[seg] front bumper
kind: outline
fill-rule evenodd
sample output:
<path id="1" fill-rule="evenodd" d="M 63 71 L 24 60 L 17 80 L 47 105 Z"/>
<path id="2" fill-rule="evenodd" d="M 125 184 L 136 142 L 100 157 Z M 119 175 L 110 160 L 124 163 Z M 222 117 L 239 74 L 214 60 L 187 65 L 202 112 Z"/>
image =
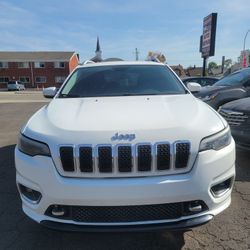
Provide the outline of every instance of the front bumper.
<path id="1" fill-rule="evenodd" d="M 16 147 L 15 152 L 15 160 L 17 173 L 16 177 L 17 183 L 38 191 L 42 194 L 42 198 L 38 204 L 31 203 L 21 195 L 23 211 L 30 217 L 37 222 L 52 228 L 58 228 L 59 223 L 62 229 L 75 230 L 80 227 L 89 231 L 93 230 L 97 227 L 100 229 L 111 229 L 121 230 L 125 229 L 143 230 L 143 228 L 162 228 L 177 229 L 193 227 L 206 222 L 229 206 L 231 201 L 231 189 L 218 198 L 214 197 L 210 190 L 213 185 L 235 176 L 235 147 L 233 139 L 231 144 L 221 150 L 217 151 L 210 150 L 199 153 L 194 165 L 192 169 L 189 173 L 176 175 L 132 178 L 106 178 L 100 179 L 82 178 L 68 178 L 60 176 L 57 171 L 51 158 L 42 156 L 31 157 L 21 153 Z M 61 219 L 44 215 L 49 206 L 54 204 L 86 206 L 121 206 L 146 205 L 170 203 L 189 201 L 200 200 L 204 201 L 209 210 L 196 214 L 182 217 L 175 220 L 131 222 L 119 223 L 87 223 Z"/>
<path id="2" fill-rule="evenodd" d="M 47 220 L 42 221 L 41 224 L 51 229 L 59 230 L 60 231 L 93 232 L 134 232 L 162 230 L 184 230 L 189 229 L 208 223 L 213 217 L 214 216 L 208 214 L 206 215 L 200 216 L 195 218 L 187 219 L 175 222 L 170 222 L 155 224 L 128 225 L 115 226 L 109 227 L 111 226 L 101 226 L 103 227 L 98 226 L 80 225 L 65 223 L 56 222 Z"/>

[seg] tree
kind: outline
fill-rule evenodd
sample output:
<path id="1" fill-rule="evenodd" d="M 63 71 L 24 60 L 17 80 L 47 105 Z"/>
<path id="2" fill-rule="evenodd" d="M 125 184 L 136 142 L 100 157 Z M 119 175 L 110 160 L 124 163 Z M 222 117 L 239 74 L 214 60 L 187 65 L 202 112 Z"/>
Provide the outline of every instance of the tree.
<path id="1" fill-rule="evenodd" d="M 226 69 L 227 68 L 228 68 L 232 66 L 232 59 L 226 59 L 224 63 Z"/>
<path id="2" fill-rule="evenodd" d="M 214 69 L 218 67 L 217 63 L 212 61 L 212 63 L 211 61 L 208 65 L 208 70 Z"/>

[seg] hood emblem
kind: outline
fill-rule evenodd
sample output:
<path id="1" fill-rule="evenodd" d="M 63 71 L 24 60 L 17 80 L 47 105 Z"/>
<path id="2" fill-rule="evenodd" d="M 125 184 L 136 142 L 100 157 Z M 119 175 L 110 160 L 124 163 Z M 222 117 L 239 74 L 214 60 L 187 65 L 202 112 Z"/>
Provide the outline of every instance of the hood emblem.
<path id="1" fill-rule="evenodd" d="M 135 134 L 120 134 L 116 133 L 115 135 L 111 137 L 112 142 L 113 141 L 118 140 L 126 140 L 131 141 L 135 139 L 136 138 Z"/>

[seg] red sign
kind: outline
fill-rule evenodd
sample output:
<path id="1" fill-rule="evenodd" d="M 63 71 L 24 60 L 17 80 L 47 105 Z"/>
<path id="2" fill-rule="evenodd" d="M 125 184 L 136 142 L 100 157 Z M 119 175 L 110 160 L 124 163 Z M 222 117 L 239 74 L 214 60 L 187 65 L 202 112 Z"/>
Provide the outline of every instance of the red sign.
<path id="1" fill-rule="evenodd" d="M 243 68 L 246 68 L 247 66 L 247 62 L 245 50 L 243 53 Z"/>

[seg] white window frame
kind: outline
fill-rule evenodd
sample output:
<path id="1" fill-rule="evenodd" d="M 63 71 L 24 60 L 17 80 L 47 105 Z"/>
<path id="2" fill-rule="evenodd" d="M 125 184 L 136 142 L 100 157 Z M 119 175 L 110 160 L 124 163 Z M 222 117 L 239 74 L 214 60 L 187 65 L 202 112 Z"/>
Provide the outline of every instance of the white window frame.
<path id="1" fill-rule="evenodd" d="M 1 78 L 5 79 L 4 78 L 9 80 L 7 81 L 0 81 L 0 83 L 8 83 L 10 81 L 10 77 L 4 76 L 0 76 L 0 80 Z"/>
<path id="2" fill-rule="evenodd" d="M 45 62 L 35 62 L 34 64 L 34 68 L 45 68 Z"/>
<path id="3" fill-rule="evenodd" d="M 0 68 L 8 68 L 8 62 L 0 61 Z"/>
<path id="4" fill-rule="evenodd" d="M 19 79 L 20 82 L 26 83 L 30 83 L 30 77 L 28 76 L 20 76 Z M 28 78 L 28 81 L 22 81 L 21 78 Z"/>
<path id="5" fill-rule="evenodd" d="M 35 78 L 35 82 L 39 84 L 40 83 L 46 83 L 47 81 L 46 77 L 44 76 L 36 76 Z M 37 78 L 44 78 L 44 81 L 37 81 Z"/>
<path id="6" fill-rule="evenodd" d="M 56 61 L 58 62 L 54 62 L 54 68 L 65 68 L 65 62 L 63 61 Z M 63 63 L 63 66 L 59 65 L 62 63 Z"/>
<path id="7" fill-rule="evenodd" d="M 29 62 L 19 62 L 17 63 L 18 67 L 19 68 L 29 68 Z M 22 63 L 22 67 L 21 65 Z"/>
<path id="8" fill-rule="evenodd" d="M 67 76 L 55 76 L 55 83 L 61 84 L 65 81 L 66 77 Z M 61 80 L 58 80 L 59 79 Z"/>

